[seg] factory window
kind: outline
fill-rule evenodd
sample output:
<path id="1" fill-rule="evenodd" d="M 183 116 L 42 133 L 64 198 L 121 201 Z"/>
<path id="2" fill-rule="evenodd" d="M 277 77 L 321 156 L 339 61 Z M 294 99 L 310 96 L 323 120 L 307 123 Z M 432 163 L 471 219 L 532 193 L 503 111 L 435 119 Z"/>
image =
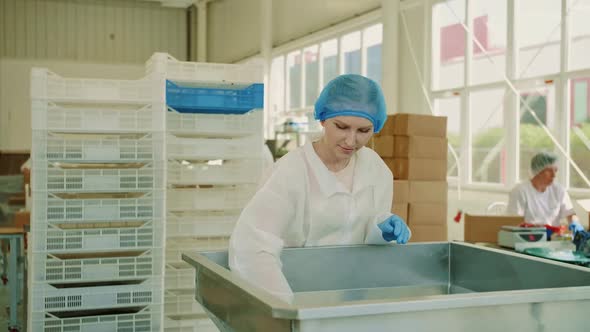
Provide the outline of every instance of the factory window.
<path id="1" fill-rule="evenodd" d="M 323 82 L 328 82 L 335 78 L 338 74 L 338 42 L 335 38 L 330 40 L 322 43 L 321 46 L 321 56 L 323 67 Z"/>
<path id="2" fill-rule="evenodd" d="M 570 138 L 570 155 L 573 160 L 579 167 L 586 178 L 590 177 L 590 77 L 584 77 L 570 80 L 570 128 L 569 132 Z M 570 166 L 570 186 L 576 188 L 582 188 L 587 187 L 581 175 L 577 172 L 573 166 Z"/>
<path id="3" fill-rule="evenodd" d="M 458 158 L 460 156 L 461 138 L 460 134 L 461 130 L 460 113 L 461 102 L 459 96 L 453 96 L 451 97 L 435 99 L 434 102 L 434 106 L 436 115 L 447 117 L 447 134 L 448 142 L 452 149 L 448 149 L 447 154 L 447 177 L 456 178 L 459 176 L 459 170 L 460 164 Z"/>
<path id="4" fill-rule="evenodd" d="M 309 47 L 308 47 L 303 50 L 303 60 L 305 68 L 305 106 L 310 106 L 314 104 L 318 96 L 319 90 L 319 71 L 319 60 L 318 45 L 314 45 Z"/>
<path id="5" fill-rule="evenodd" d="M 493 1 L 485 0 L 470 0 L 474 17 L 472 24 L 474 37 L 479 43 L 473 43 L 473 54 L 470 79 L 470 83 L 473 85 L 495 82 L 499 82 L 503 80 L 506 67 L 507 24 L 507 0 L 497 0 Z M 493 63 L 490 62 L 487 56 L 493 58 Z"/>
<path id="6" fill-rule="evenodd" d="M 561 16 L 561 1 L 555 0 L 518 0 L 516 11 L 519 13 L 516 21 L 517 27 L 517 38 L 519 47 L 518 56 L 517 78 L 534 77 L 542 75 L 551 74 L 559 72 L 560 58 Z"/>
<path id="7" fill-rule="evenodd" d="M 342 37 L 341 41 L 342 47 L 342 53 L 344 65 L 344 69 L 343 73 L 348 74 L 361 74 L 361 35 L 360 31 L 357 31 L 346 35 Z"/>
<path id="8" fill-rule="evenodd" d="M 288 104 L 290 108 L 301 108 L 301 81 L 302 75 L 301 66 L 301 52 L 299 51 L 288 53 L 286 67 L 287 65 L 287 77 L 288 89 L 289 93 L 287 94 L 288 98 Z"/>
<path id="9" fill-rule="evenodd" d="M 432 9 L 432 86 L 433 90 L 449 89 L 463 86 L 465 61 L 464 62 L 465 42 L 465 32 L 461 24 L 465 21 L 465 0 L 453 0 L 442 3 L 435 4 Z"/>
<path id="10" fill-rule="evenodd" d="M 495 183 L 506 183 L 506 136 L 503 115 L 503 111 L 505 103 L 506 90 L 502 88 L 497 88 L 472 92 L 469 97 L 469 109 L 471 112 L 470 121 L 471 119 L 472 164 L 472 177 L 474 182 Z M 481 100 L 487 100 L 483 104 Z"/>
<path id="11" fill-rule="evenodd" d="M 351 73 L 364 75 L 381 83 L 382 72 L 381 65 L 382 23 L 368 25 L 357 30 L 343 32 L 312 44 L 305 45 L 281 54 L 276 54 L 271 64 L 270 87 L 270 109 L 272 113 L 272 124 L 276 132 L 285 131 L 285 123 L 290 124 L 288 129 L 290 137 L 295 137 L 294 131 L 308 132 L 320 130 L 313 120 L 313 106 L 322 88 L 338 75 Z M 304 143 L 305 139 L 296 139 L 299 144 Z"/>
<path id="12" fill-rule="evenodd" d="M 568 0 L 568 16 L 570 19 L 570 41 L 569 64 L 569 70 L 586 69 L 590 68 L 590 62 L 587 57 L 590 53 L 590 24 L 587 22 L 590 17 L 590 4 L 585 0 Z"/>
<path id="13" fill-rule="evenodd" d="M 520 180 L 525 180 L 531 178 L 530 169 L 530 161 L 535 154 L 542 151 L 555 151 L 555 145 L 548 134 L 540 125 L 539 121 L 547 128 L 555 138 L 556 136 L 557 121 L 555 109 L 555 87 L 552 85 L 545 85 L 526 90 L 520 90 L 519 113 L 520 122 L 519 131 L 520 165 L 519 176 Z"/>
<path id="14" fill-rule="evenodd" d="M 366 72 L 366 76 L 374 80 L 379 83 L 381 83 L 382 71 L 382 56 L 381 58 L 382 50 L 382 24 L 377 24 L 366 29 L 363 33 L 363 39 L 365 43 L 366 47 L 366 55 L 367 61 Z"/>
<path id="15" fill-rule="evenodd" d="M 449 158 L 449 177 L 459 176 L 462 183 L 491 183 L 510 188 L 518 181 L 529 178 L 530 157 L 541 150 L 557 152 L 562 160 L 567 158 L 561 154 L 554 141 L 564 146 L 585 177 L 590 177 L 590 59 L 587 55 L 590 51 L 590 27 L 587 23 L 590 9 L 584 0 L 521 0 L 517 1 L 499 0 L 434 0 L 431 9 L 430 39 L 431 43 L 430 91 L 435 113 L 448 116 L 448 140 L 461 154 L 461 164 L 471 171 L 458 174 L 453 171 L 453 161 Z M 570 187 L 590 189 L 588 183 L 571 165 L 558 173 L 559 180 Z M 451 129 L 461 128 L 460 134 Z M 471 43 L 466 42 L 468 36 L 472 38 Z M 516 155 L 507 151 L 519 151 Z M 568 38 L 566 44 L 561 38 Z"/>

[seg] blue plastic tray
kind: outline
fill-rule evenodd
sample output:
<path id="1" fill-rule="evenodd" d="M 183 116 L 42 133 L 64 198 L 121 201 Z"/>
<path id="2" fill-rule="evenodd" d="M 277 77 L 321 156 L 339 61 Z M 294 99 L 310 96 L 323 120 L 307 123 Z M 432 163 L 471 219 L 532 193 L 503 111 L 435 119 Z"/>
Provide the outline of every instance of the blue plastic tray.
<path id="1" fill-rule="evenodd" d="M 181 113 L 207 113 L 230 114 L 241 114 L 246 113 L 251 110 L 263 107 L 264 84 L 253 84 L 244 88 L 231 89 L 219 88 L 189 87 L 176 84 L 170 81 L 166 81 L 166 102 L 168 106 Z"/>

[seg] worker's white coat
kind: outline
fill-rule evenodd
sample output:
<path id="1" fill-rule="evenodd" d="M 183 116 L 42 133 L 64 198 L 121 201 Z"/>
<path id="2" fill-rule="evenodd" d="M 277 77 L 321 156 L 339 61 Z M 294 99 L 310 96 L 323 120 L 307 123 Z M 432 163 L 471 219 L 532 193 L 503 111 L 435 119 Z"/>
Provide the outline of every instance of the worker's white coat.
<path id="1" fill-rule="evenodd" d="M 519 215 L 523 216 L 526 222 L 541 226 L 545 225 L 560 226 L 560 220 L 575 213 L 571 200 L 568 194 L 562 186 L 554 182 L 546 188 L 544 192 L 537 191 L 533 186 L 529 179 L 517 185 L 511 192 L 509 196 L 509 201 L 507 209 L 507 214 Z"/>
<path id="2" fill-rule="evenodd" d="M 333 245 L 370 244 L 387 244 L 376 224 L 390 217 L 393 191 L 393 177 L 391 172 L 377 154 L 371 149 L 361 148 L 357 153 L 352 192 L 347 191 L 344 186 L 319 158 L 310 142 L 304 146 L 287 154 L 276 164 L 273 172 L 242 212 L 230 240 L 229 251 L 229 265 L 232 270 L 252 283 L 286 300 L 292 300 L 292 292 L 281 270 L 280 254 L 283 247 L 303 247 Z"/>

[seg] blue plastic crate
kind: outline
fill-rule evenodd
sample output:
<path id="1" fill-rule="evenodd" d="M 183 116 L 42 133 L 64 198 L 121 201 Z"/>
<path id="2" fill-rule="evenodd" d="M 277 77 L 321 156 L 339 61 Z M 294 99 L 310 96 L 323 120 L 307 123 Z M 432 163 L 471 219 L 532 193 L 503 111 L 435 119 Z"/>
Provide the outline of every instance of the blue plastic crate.
<path id="1" fill-rule="evenodd" d="M 210 113 L 233 114 L 242 114 L 254 109 L 263 108 L 263 104 L 264 88 L 263 84 L 253 84 L 245 88 L 235 89 L 213 88 L 195 87 L 181 86 L 167 80 L 166 83 L 166 102 L 168 106 L 181 113 Z"/>

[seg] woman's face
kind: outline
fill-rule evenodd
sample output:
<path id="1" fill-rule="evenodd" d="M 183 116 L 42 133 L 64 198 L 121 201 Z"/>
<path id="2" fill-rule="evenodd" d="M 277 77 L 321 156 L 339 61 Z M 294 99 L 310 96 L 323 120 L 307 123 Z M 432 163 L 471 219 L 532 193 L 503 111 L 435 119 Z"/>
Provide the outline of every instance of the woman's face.
<path id="1" fill-rule="evenodd" d="M 558 170 L 557 166 L 552 165 L 552 166 L 547 167 L 542 171 L 538 174 L 538 176 L 541 180 L 543 184 L 549 186 L 554 180 L 558 171 Z"/>
<path id="2" fill-rule="evenodd" d="M 373 125 L 371 121 L 365 118 L 352 116 L 340 116 L 321 121 L 324 128 L 324 141 L 329 150 L 333 152 L 338 159 L 349 159 L 356 151 L 365 146 L 373 134 Z"/>

